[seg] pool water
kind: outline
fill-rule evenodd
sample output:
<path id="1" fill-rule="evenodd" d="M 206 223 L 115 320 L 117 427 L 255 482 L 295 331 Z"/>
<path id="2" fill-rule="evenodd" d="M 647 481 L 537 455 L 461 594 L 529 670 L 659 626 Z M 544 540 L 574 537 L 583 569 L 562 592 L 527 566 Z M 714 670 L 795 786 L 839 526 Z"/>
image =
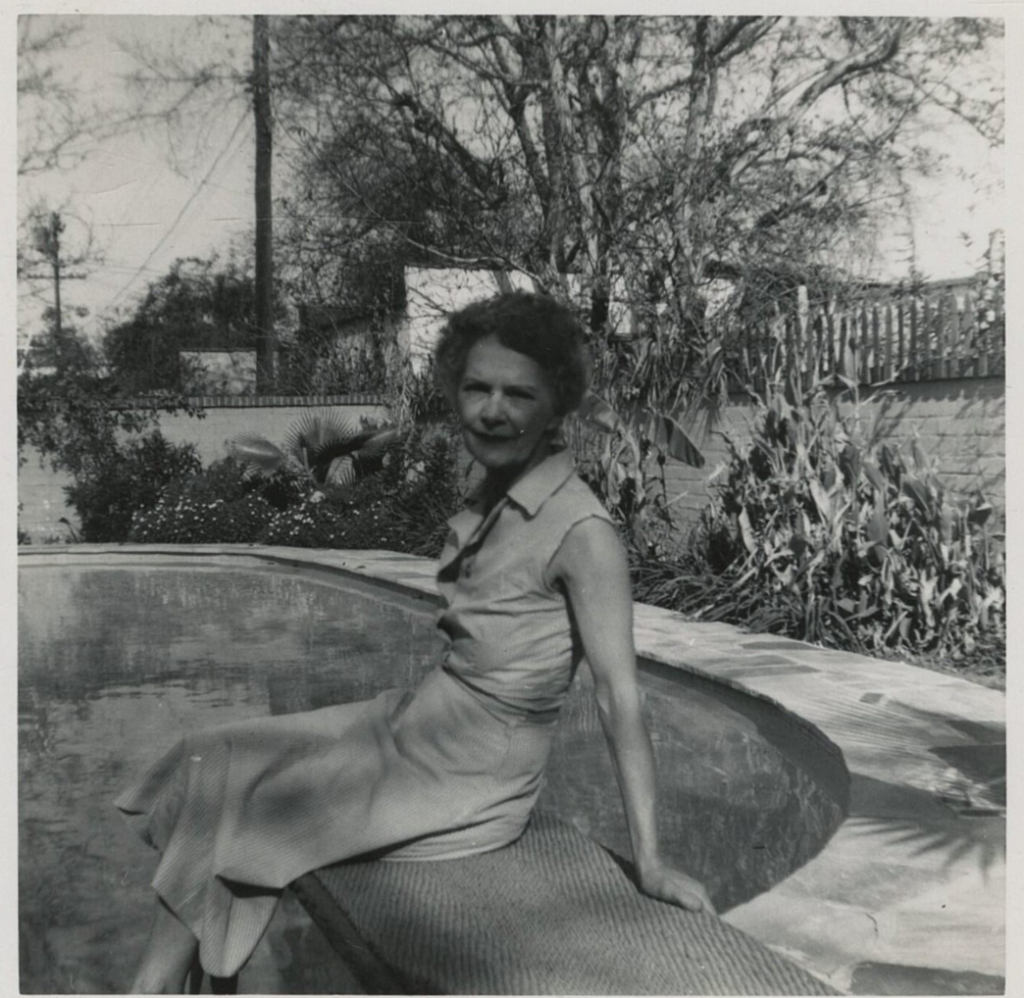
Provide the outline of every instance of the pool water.
<path id="1" fill-rule="evenodd" d="M 229 720 L 313 709 L 337 702 L 368 698 L 389 687 L 414 685 L 442 651 L 431 603 L 325 573 L 293 571 L 248 558 L 183 564 L 180 557 L 116 567 L 48 558 L 49 564 L 22 564 L 19 576 L 19 904 L 22 992 L 97 993 L 125 991 L 148 930 L 156 855 L 133 836 L 112 806 L 113 797 L 184 733 Z M 648 666 L 641 679 L 659 772 L 661 829 L 667 854 L 705 881 L 721 909 L 766 889 L 818 852 L 844 817 L 845 769 L 812 734 L 770 707 L 683 676 Z M 566 705 L 542 802 L 627 857 L 628 838 L 588 679 L 582 675 Z M 262 992 L 340 993 L 347 990 L 332 957 L 296 904 L 288 902 L 242 978 Z"/>

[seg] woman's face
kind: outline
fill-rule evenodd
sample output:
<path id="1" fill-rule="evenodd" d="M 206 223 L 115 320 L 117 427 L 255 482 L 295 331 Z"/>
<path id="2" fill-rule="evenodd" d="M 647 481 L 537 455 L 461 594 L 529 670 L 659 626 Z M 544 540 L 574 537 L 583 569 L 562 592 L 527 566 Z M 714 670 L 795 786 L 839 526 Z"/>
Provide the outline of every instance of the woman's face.
<path id="1" fill-rule="evenodd" d="M 543 370 L 535 360 L 501 345 L 495 337 L 487 337 L 478 341 L 469 351 L 462 377 L 458 384 L 457 407 L 465 444 L 471 455 L 482 464 L 488 473 L 511 479 L 517 478 L 544 459 L 550 452 L 551 436 L 562 420 L 556 414 L 554 393 Z"/>

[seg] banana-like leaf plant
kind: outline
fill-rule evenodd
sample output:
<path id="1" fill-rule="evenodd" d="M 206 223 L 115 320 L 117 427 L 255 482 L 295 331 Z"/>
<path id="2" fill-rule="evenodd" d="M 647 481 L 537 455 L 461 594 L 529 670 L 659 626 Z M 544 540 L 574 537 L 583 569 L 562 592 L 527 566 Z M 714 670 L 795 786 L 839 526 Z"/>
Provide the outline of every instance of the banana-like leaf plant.
<path id="1" fill-rule="evenodd" d="M 308 479 L 315 485 L 335 484 L 350 485 L 364 474 L 372 471 L 388 447 L 399 439 L 401 431 L 395 426 L 366 426 L 336 412 L 321 410 L 306 413 L 290 426 L 280 447 L 263 437 L 250 434 L 239 435 L 232 443 L 230 449 L 236 460 L 248 466 L 252 474 L 270 475 L 282 470 L 289 470 Z"/>
<path id="2" fill-rule="evenodd" d="M 702 467 L 705 462 L 703 455 L 674 418 L 666 414 L 643 408 L 638 409 L 624 417 L 593 392 L 588 392 L 577 412 L 587 424 L 604 433 L 611 434 L 619 433 L 625 438 L 631 436 L 639 440 L 646 440 L 666 455 L 694 467 Z"/>
<path id="3" fill-rule="evenodd" d="M 602 433 L 604 443 L 600 453 L 590 470 L 590 475 L 613 510 L 619 514 L 634 537 L 643 547 L 652 548 L 659 542 L 652 531 L 652 514 L 659 509 L 666 524 L 668 500 L 663 475 L 665 460 L 670 457 L 694 467 L 702 467 L 705 462 L 704 456 L 676 420 L 670 415 L 636 405 L 620 412 L 593 392 L 588 392 L 576 414 L 583 425 Z M 649 463 L 653 456 L 659 470 L 652 475 Z"/>

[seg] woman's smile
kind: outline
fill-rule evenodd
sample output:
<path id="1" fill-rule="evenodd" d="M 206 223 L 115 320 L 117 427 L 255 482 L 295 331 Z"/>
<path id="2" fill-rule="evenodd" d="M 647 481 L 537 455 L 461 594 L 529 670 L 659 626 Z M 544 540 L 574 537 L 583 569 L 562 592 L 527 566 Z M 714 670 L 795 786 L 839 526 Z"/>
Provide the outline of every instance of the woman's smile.
<path id="1" fill-rule="evenodd" d="M 488 442 L 495 441 L 497 442 L 517 439 L 520 434 L 510 435 L 491 434 L 471 429 L 469 430 L 480 439 Z"/>
<path id="2" fill-rule="evenodd" d="M 459 383 L 458 408 L 465 444 L 471 455 L 490 473 L 510 482 L 544 459 L 551 452 L 551 438 L 561 421 L 555 410 L 554 394 L 543 370 L 532 358 L 505 347 L 494 337 L 487 337 L 477 342 L 468 353 L 464 373 Z"/>

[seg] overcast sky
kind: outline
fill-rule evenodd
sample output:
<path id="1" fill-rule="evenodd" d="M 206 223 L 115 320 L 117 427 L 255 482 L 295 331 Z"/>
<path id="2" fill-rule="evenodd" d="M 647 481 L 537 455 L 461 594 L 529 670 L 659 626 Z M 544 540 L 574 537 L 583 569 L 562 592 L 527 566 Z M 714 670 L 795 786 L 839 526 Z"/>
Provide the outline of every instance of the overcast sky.
<path id="1" fill-rule="evenodd" d="M 63 302 L 88 308 L 92 318 L 83 324 L 93 332 L 101 318 L 129 307 L 150 280 L 162 276 L 176 257 L 227 251 L 231 240 L 243 237 L 253 227 L 253 127 L 242 94 L 218 103 L 196 127 L 179 136 L 178 163 L 172 163 L 169 137 L 165 130 L 123 136 L 97 147 L 76 169 L 24 178 L 18 190 L 19 215 L 40 197 L 66 214 L 66 250 L 72 254 L 91 231 L 104 262 L 90 268 L 87 279 L 66 281 L 62 289 Z M 961 277 L 980 266 L 991 230 L 1003 226 L 1006 210 L 1001 186 L 1002 158 L 964 125 L 951 123 L 933 140 L 950 158 L 942 177 L 919 182 L 913 192 L 917 212 L 912 231 L 918 269 L 931 278 Z M 197 32 L 191 18 L 93 15 L 79 19 L 84 27 L 62 68 L 63 75 L 91 98 L 114 105 L 124 96 L 121 76 L 136 65 L 120 46 L 137 40 L 153 44 L 180 42 L 184 36 L 192 48 L 205 45 L 234 62 L 243 73 L 249 56 L 249 23 L 240 18 L 215 31 Z M 883 258 L 877 262 L 875 277 L 896 278 L 907 275 L 910 247 L 906 222 L 895 217 L 892 231 L 885 237 Z M 19 342 L 39 323 L 39 305 L 19 289 Z M 281 191 L 282 171 L 275 171 L 276 192 Z M 49 286 L 44 281 L 39 288 L 49 296 Z"/>
<path id="2" fill-rule="evenodd" d="M 70 255 L 91 236 L 104 262 L 88 268 L 88 279 L 66 282 L 62 298 L 70 305 L 85 305 L 96 318 L 129 306 L 150 280 L 162 276 L 176 257 L 226 251 L 231 240 L 253 227 L 253 127 L 243 95 L 213 106 L 184 133 L 172 137 L 165 128 L 122 135 L 98 145 L 76 168 L 21 178 L 18 200 L 20 214 L 40 200 L 62 211 L 67 227 L 63 240 Z M 190 18 L 133 16 L 90 16 L 76 19 L 82 27 L 61 71 L 89 101 L 118 107 L 126 96 L 122 77 L 138 66 L 121 46 L 138 42 L 156 46 L 186 41 L 194 48 L 202 36 Z M 211 36 L 206 45 L 234 53 L 243 72 L 247 47 L 248 23 L 239 18 L 227 27 L 236 37 Z M 20 291 L 19 326 L 31 324 L 38 310 Z"/>

